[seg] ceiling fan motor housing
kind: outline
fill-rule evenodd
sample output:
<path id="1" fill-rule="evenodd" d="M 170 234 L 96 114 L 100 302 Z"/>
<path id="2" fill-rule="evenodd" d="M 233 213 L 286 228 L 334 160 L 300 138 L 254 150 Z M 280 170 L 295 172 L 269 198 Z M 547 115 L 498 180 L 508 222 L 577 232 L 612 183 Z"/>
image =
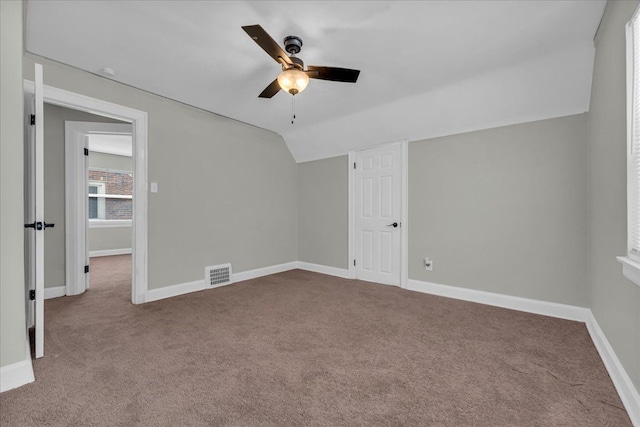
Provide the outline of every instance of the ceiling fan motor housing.
<path id="1" fill-rule="evenodd" d="M 291 55 L 295 55 L 299 53 L 301 49 L 303 44 L 302 39 L 296 36 L 288 36 L 284 38 L 284 42 L 285 50 Z"/>
<path id="2" fill-rule="evenodd" d="M 303 60 L 297 57 L 290 57 L 291 62 L 293 63 L 292 66 L 286 67 L 289 68 L 297 68 L 301 70 L 305 69 L 304 68 L 304 64 Z M 285 67 L 282 68 L 285 69 Z"/>

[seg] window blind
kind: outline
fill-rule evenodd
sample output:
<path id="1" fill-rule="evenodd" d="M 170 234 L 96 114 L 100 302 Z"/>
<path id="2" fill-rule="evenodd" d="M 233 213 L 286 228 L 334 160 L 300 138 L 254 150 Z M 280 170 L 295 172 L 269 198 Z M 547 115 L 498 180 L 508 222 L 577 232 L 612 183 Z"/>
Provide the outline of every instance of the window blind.
<path id="1" fill-rule="evenodd" d="M 632 64 L 631 92 L 629 94 L 631 97 L 631 105 L 632 111 L 630 115 L 631 122 L 630 148 L 628 169 L 629 189 L 629 210 L 630 215 L 628 227 L 630 252 L 636 256 L 640 256 L 640 22 L 638 14 L 636 12 L 631 21 L 631 37 L 633 47 L 631 51 L 633 57 Z"/>

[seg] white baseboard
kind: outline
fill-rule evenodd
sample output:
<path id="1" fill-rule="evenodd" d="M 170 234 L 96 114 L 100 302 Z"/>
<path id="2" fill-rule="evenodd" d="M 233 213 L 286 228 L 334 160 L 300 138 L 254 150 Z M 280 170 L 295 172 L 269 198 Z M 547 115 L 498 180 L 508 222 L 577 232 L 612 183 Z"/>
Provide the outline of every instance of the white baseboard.
<path id="1" fill-rule="evenodd" d="M 234 273 L 232 276 L 234 283 L 252 279 L 268 275 L 282 272 L 292 270 L 298 267 L 296 261 L 291 262 L 250 270 L 238 273 Z"/>
<path id="2" fill-rule="evenodd" d="M 32 382 L 35 380 L 34 375 L 31 358 L 31 354 L 28 340 L 27 338 L 25 360 L 11 364 L 0 368 L 0 393 L 13 389 Z"/>
<path id="3" fill-rule="evenodd" d="M 543 301 L 482 291 L 459 287 L 432 283 L 409 279 L 407 285 L 408 290 L 473 302 L 494 306 L 553 317 L 582 322 L 586 322 L 589 316 L 590 310 L 587 308 L 576 306 Z"/>
<path id="4" fill-rule="evenodd" d="M 419 281 L 410 279 L 407 288 L 409 290 L 457 299 L 521 311 L 553 317 L 576 321 L 585 323 L 592 340 L 602 359 L 605 366 L 634 426 L 640 426 L 640 396 L 597 322 L 591 310 L 583 307 L 548 302 L 458 287 Z"/>
<path id="5" fill-rule="evenodd" d="M 214 288 L 206 288 L 204 279 L 196 281 L 173 285 L 147 291 L 144 298 L 144 302 L 149 302 L 172 297 L 188 293 Z M 232 274 L 232 284 L 238 282 L 286 271 L 291 270 L 296 268 L 297 264 L 296 261 L 282 264 L 260 268 Z"/>
<path id="6" fill-rule="evenodd" d="M 205 290 L 205 284 L 204 279 L 201 280 L 168 286 L 149 290 L 145 293 L 144 302 L 149 302 L 163 299 L 198 291 Z"/>
<path id="7" fill-rule="evenodd" d="M 589 315 L 586 324 L 587 328 L 614 385 L 634 426 L 640 426 L 640 395 L 634 386 L 632 382 L 600 327 L 591 310 L 589 310 Z"/>
<path id="8" fill-rule="evenodd" d="M 109 256 L 118 255 L 131 254 L 133 249 L 129 248 L 123 248 L 121 249 L 116 249 L 102 250 L 90 251 L 89 254 L 90 257 L 96 257 Z"/>
<path id="9" fill-rule="evenodd" d="M 61 297 L 66 295 L 66 287 L 64 286 L 60 286 L 56 287 L 44 288 L 44 299 L 49 299 L 54 298 Z"/>
<path id="10" fill-rule="evenodd" d="M 349 279 L 351 278 L 349 270 L 345 269 L 328 266 L 299 261 L 297 263 L 297 268 L 303 270 L 325 274 L 339 277 Z"/>

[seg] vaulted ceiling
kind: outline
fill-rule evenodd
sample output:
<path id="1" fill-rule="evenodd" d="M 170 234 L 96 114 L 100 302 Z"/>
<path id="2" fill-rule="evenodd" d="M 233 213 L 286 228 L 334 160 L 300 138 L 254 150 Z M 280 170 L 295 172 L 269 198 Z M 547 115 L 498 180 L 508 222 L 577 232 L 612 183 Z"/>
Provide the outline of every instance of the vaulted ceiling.
<path id="1" fill-rule="evenodd" d="M 349 150 L 404 139 L 414 140 L 584 112 L 588 110 L 594 55 L 593 39 L 605 8 L 605 0 L 569 1 L 340 1 L 278 2 L 256 1 L 213 2 L 197 1 L 28 1 L 26 50 L 99 75 L 104 67 L 116 70 L 115 80 L 222 115 L 280 133 L 298 162 L 344 154 Z M 262 99 L 257 96 L 278 74 L 281 68 L 247 36 L 240 26 L 259 24 L 279 42 L 287 35 L 298 35 L 305 43 L 299 56 L 309 65 L 324 65 L 361 69 L 357 84 L 311 80 L 308 89 L 296 96 L 296 122 L 291 124 L 291 96 L 281 91 L 273 99 Z"/>

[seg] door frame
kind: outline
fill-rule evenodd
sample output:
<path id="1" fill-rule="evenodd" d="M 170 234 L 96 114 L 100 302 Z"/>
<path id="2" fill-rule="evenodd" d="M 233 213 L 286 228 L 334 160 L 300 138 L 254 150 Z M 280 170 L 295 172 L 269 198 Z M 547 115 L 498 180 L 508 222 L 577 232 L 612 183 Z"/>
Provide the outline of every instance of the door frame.
<path id="1" fill-rule="evenodd" d="M 51 104 L 107 117 L 133 124 L 133 169 L 134 177 L 133 200 L 132 278 L 132 285 L 131 300 L 133 304 L 140 304 L 145 302 L 145 298 L 148 288 L 148 196 L 147 192 L 148 182 L 148 116 L 147 112 L 135 109 L 46 85 L 44 85 L 44 102 Z M 23 84 L 24 93 L 34 93 L 34 82 L 24 79 Z"/>
<path id="2" fill-rule="evenodd" d="M 65 267 L 66 275 L 65 292 L 67 296 L 80 294 L 89 288 L 90 274 L 84 271 L 84 266 L 89 265 L 88 228 L 87 188 L 88 184 L 88 161 L 83 149 L 88 149 L 85 136 L 92 133 L 111 134 L 122 134 L 131 135 L 133 145 L 133 133 L 131 124 L 93 122 L 66 121 L 65 123 L 65 256 Z M 134 218 L 129 226 L 133 226 Z"/>
<path id="3" fill-rule="evenodd" d="M 401 233 L 400 256 L 400 287 L 406 290 L 408 281 L 408 231 L 409 227 L 408 216 L 408 140 L 402 140 L 389 143 L 385 143 L 348 152 L 348 258 L 348 265 L 349 277 L 357 280 L 356 269 L 354 265 L 355 255 L 355 211 L 355 181 L 354 177 L 355 173 L 354 165 L 357 152 L 398 144 L 401 146 L 401 223 L 400 231 Z"/>

